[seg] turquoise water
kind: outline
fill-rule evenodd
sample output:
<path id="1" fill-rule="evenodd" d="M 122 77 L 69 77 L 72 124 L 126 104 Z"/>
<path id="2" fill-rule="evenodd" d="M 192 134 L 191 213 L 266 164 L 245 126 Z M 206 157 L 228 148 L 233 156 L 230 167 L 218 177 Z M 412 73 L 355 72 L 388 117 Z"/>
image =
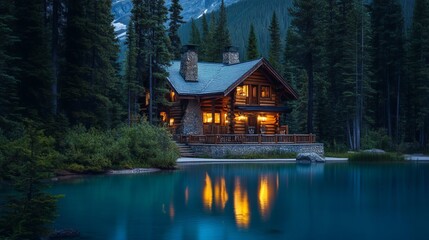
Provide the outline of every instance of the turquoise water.
<path id="1" fill-rule="evenodd" d="M 429 164 L 406 163 L 402 164 L 363 164 L 334 163 L 322 165 L 271 164 L 233 164 L 184 166 L 178 171 L 133 175 L 98 176 L 57 182 L 51 188 L 50 192 L 66 195 L 59 202 L 59 217 L 55 224 L 55 228 L 72 228 L 80 231 L 83 239 L 121 240 L 126 239 L 287 239 L 429 239 Z"/>

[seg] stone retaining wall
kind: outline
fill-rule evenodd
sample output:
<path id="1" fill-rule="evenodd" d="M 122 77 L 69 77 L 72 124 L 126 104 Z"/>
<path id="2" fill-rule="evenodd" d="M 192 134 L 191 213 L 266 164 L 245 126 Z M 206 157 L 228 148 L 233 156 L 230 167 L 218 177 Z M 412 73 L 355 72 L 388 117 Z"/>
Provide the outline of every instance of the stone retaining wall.
<path id="1" fill-rule="evenodd" d="M 222 158 L 228 155 L 243 155 L 255 153 L 280 152 L 289 153 L 287 152 L 299 153 L 303 153 L 314 152 L 318 154 L 323 157 L 324 153 L 324 147 L 322 143 L 316 143 L 312 144 L 188 144 L 197 155 L 208 156 L 214 158 Z"/>

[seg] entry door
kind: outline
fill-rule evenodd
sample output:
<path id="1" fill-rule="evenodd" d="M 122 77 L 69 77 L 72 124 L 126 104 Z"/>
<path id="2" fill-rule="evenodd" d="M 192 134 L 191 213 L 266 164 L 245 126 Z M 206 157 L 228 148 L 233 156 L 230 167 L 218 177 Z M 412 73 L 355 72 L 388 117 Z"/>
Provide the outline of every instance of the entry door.
<path id="1" fill-rule="evenodd" d="M 247 120 L 248 118 L 247 130 L 246 134 L 252 134 L 252 130 L 253 132 L 253 134 L 257 134 L 259 130 L 258 127 L 257 120 L 257 116 L 255 115 L 248 115 L 248 116 Z"/>

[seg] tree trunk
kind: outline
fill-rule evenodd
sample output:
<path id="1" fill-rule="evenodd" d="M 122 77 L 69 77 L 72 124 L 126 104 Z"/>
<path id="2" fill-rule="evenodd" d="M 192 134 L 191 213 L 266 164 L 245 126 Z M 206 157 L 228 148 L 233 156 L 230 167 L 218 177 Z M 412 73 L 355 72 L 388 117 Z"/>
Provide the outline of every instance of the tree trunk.
<path id="1" fill-rule="evenodd" d="M 58 111 L 58 56 L 59 34 L 59 23 L 60 19 L 59 15 L 60 7 L 60 0 L 53 0 L 53 5 L 52 28 L 52 42 L 51 46 L 52 68 L 52 83 L 51 87 L 52 99 L 52 112 L 55 116 L 56 115 Z"/>
<path id="2" fill-rule="evenodd" d="M 308 99 L 307 126 L 307 132 L 310 133 L 314 133 L 313 130 L 313 102 L 314 96 L 314 75 L 313 62 L 313 58 L 312 53 L 309 53 L 308 56 L 307 70 L 308 82 Z"/>

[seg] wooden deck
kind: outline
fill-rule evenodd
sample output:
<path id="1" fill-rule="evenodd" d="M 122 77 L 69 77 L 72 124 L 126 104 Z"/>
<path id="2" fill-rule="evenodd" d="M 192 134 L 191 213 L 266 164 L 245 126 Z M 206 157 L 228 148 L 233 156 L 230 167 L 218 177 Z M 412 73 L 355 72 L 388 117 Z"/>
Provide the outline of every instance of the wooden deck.
<path id="1" fill-rule="evenodd" d="M 266 144 L 271 144 L 275 143 L 282 144 L 316 143 L 316 134 L 207 134 L 205 135 L 175 135 L 175 140 L 181 143 L 192 144 Z"/>

